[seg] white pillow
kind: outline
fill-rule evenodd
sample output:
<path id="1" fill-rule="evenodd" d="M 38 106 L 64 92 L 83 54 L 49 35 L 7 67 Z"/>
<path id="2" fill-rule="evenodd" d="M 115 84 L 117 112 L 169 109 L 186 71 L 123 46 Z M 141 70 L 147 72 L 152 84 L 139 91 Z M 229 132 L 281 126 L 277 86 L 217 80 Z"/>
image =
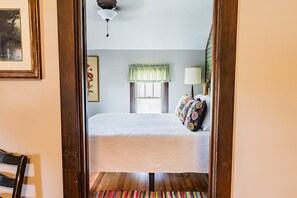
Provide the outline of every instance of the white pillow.
<path id="1" fill-rule="evenodd" d="M 194 98 L 196 100 L 204 96 L 201 94 L 197 94 L 199 95 L 195 95 Z"/>

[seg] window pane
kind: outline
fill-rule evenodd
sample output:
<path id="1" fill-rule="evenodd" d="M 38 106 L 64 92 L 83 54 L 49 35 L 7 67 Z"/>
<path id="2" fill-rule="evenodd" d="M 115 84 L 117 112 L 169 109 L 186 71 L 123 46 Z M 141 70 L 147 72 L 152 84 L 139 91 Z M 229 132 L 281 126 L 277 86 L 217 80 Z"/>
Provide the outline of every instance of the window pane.
<path id="1" fill-rule="evenodd" d="M 161 83 L 154 83 L 154 97 L 161 97 Z"/>
<path id="2" fill-rule="evenodd" d="M 145 97 L 154 97 L 153 92 L 153 83 L 145 83 L 145 88 L 146 86 L 145 93 Z"/>
<path id="3" fill-rule="evenodd" d="M 145 97 L 145 83 L 137 83 L 137 91 L 136 96 L 139 97 Z"/>

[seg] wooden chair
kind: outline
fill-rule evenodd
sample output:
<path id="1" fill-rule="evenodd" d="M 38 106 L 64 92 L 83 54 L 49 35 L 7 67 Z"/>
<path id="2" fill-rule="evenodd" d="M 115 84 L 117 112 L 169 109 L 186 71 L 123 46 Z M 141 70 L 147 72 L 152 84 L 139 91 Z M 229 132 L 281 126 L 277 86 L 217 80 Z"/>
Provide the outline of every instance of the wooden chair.
<path id="1" fill-rule="evenodd" d="M 15 178 L 10 177 L 1 173 L 2 172 L 0 169 L 0 186 L 11 188 L 13 189 L 12 198 L 20 198 L 21 196 L 21 192 L 24 176 L 25 169 L 27 161 L 27 156 L 23 155 L 16 155 L 5 151 L 0 149 L 0 164 L 12 165 L 17 166 L 17 172 L 16 170 Z"/>

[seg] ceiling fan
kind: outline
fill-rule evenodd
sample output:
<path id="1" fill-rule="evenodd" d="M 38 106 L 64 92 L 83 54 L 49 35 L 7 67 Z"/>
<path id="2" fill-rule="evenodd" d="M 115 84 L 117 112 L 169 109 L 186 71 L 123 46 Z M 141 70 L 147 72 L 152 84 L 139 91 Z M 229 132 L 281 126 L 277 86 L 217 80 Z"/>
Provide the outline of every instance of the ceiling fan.
<path id="1" fill-rule="evenodd" d="M 116 17 L 118 13 L 117 14 L 116 8 L 117 4 L 117 0 L 97 0 L 97 3 L 100 8 L 97 12 L 100 17 L 107 22 L 107 32 L 106 37 L 109 37 L 108 26 L 109 21 L 110 21 L 115 17 Z"/>

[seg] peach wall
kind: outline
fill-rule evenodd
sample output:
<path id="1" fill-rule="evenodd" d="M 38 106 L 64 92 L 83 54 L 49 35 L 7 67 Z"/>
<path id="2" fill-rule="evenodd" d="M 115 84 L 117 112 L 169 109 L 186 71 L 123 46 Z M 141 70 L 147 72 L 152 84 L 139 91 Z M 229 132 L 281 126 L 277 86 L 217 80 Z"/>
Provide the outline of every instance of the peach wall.
<path id="1" fill-rule="evenodd" d="M 26 197 L 51 198 L 53 197 L 58 198 L 63 196 L 62 173 L 61 137 L 60 110 L 58 50 L 57 23 L 57 9 L 56 0 L 40 0 L 41 20 L 42 50 L 44 80 L 0 80 L 0 139 L 0 148 L 15 152 L 26 154 L 30 156 L 30 165 L 27 172 L 28 178 L 27 185 L 24 186 L 23 193 Z"/>
<path id="2" fill-rule="evenodd" d="M 245 1 L 239 0 L 239 15 L 238 36 L 235 117 L 233 188 L 233 197 L 237 198 L 264 197 L 297 197 L 297 189 L 295 185 L 297 181 L 297 118 L 296 114 L 297 110 L 297 25 L 297 0 L 287 0 L 286 2 L 262 0 L 251 0 Z M 62 197 L 62 175 L 59 88 L 57 27 L 56 14 L 56 0 L 41 0 L 41 24 L 44 79 L 40 81 L 32 80 L 0 80 L 0 147 L 15 152 L 21 152 L 30 156 L 31 160 L 28 172 L 28 181 L 23 192 L 27 197 Z"/>
<path id="3" fill-rule="evenodd" d="M 256 197 L 263 198 L 268 197 L 272 198 L 285 197 L 292 198 L 297 196 L 297 190 L 296 186 L 297 180 L 297 70 L 297 0 L 280 1 L 270 0 L 239 0 L 238 42 L 237 55 L 237 60 L 235 116 L 234 156 L 233 183 L 233 197 L 238 198 L 245 198 Z"/>

